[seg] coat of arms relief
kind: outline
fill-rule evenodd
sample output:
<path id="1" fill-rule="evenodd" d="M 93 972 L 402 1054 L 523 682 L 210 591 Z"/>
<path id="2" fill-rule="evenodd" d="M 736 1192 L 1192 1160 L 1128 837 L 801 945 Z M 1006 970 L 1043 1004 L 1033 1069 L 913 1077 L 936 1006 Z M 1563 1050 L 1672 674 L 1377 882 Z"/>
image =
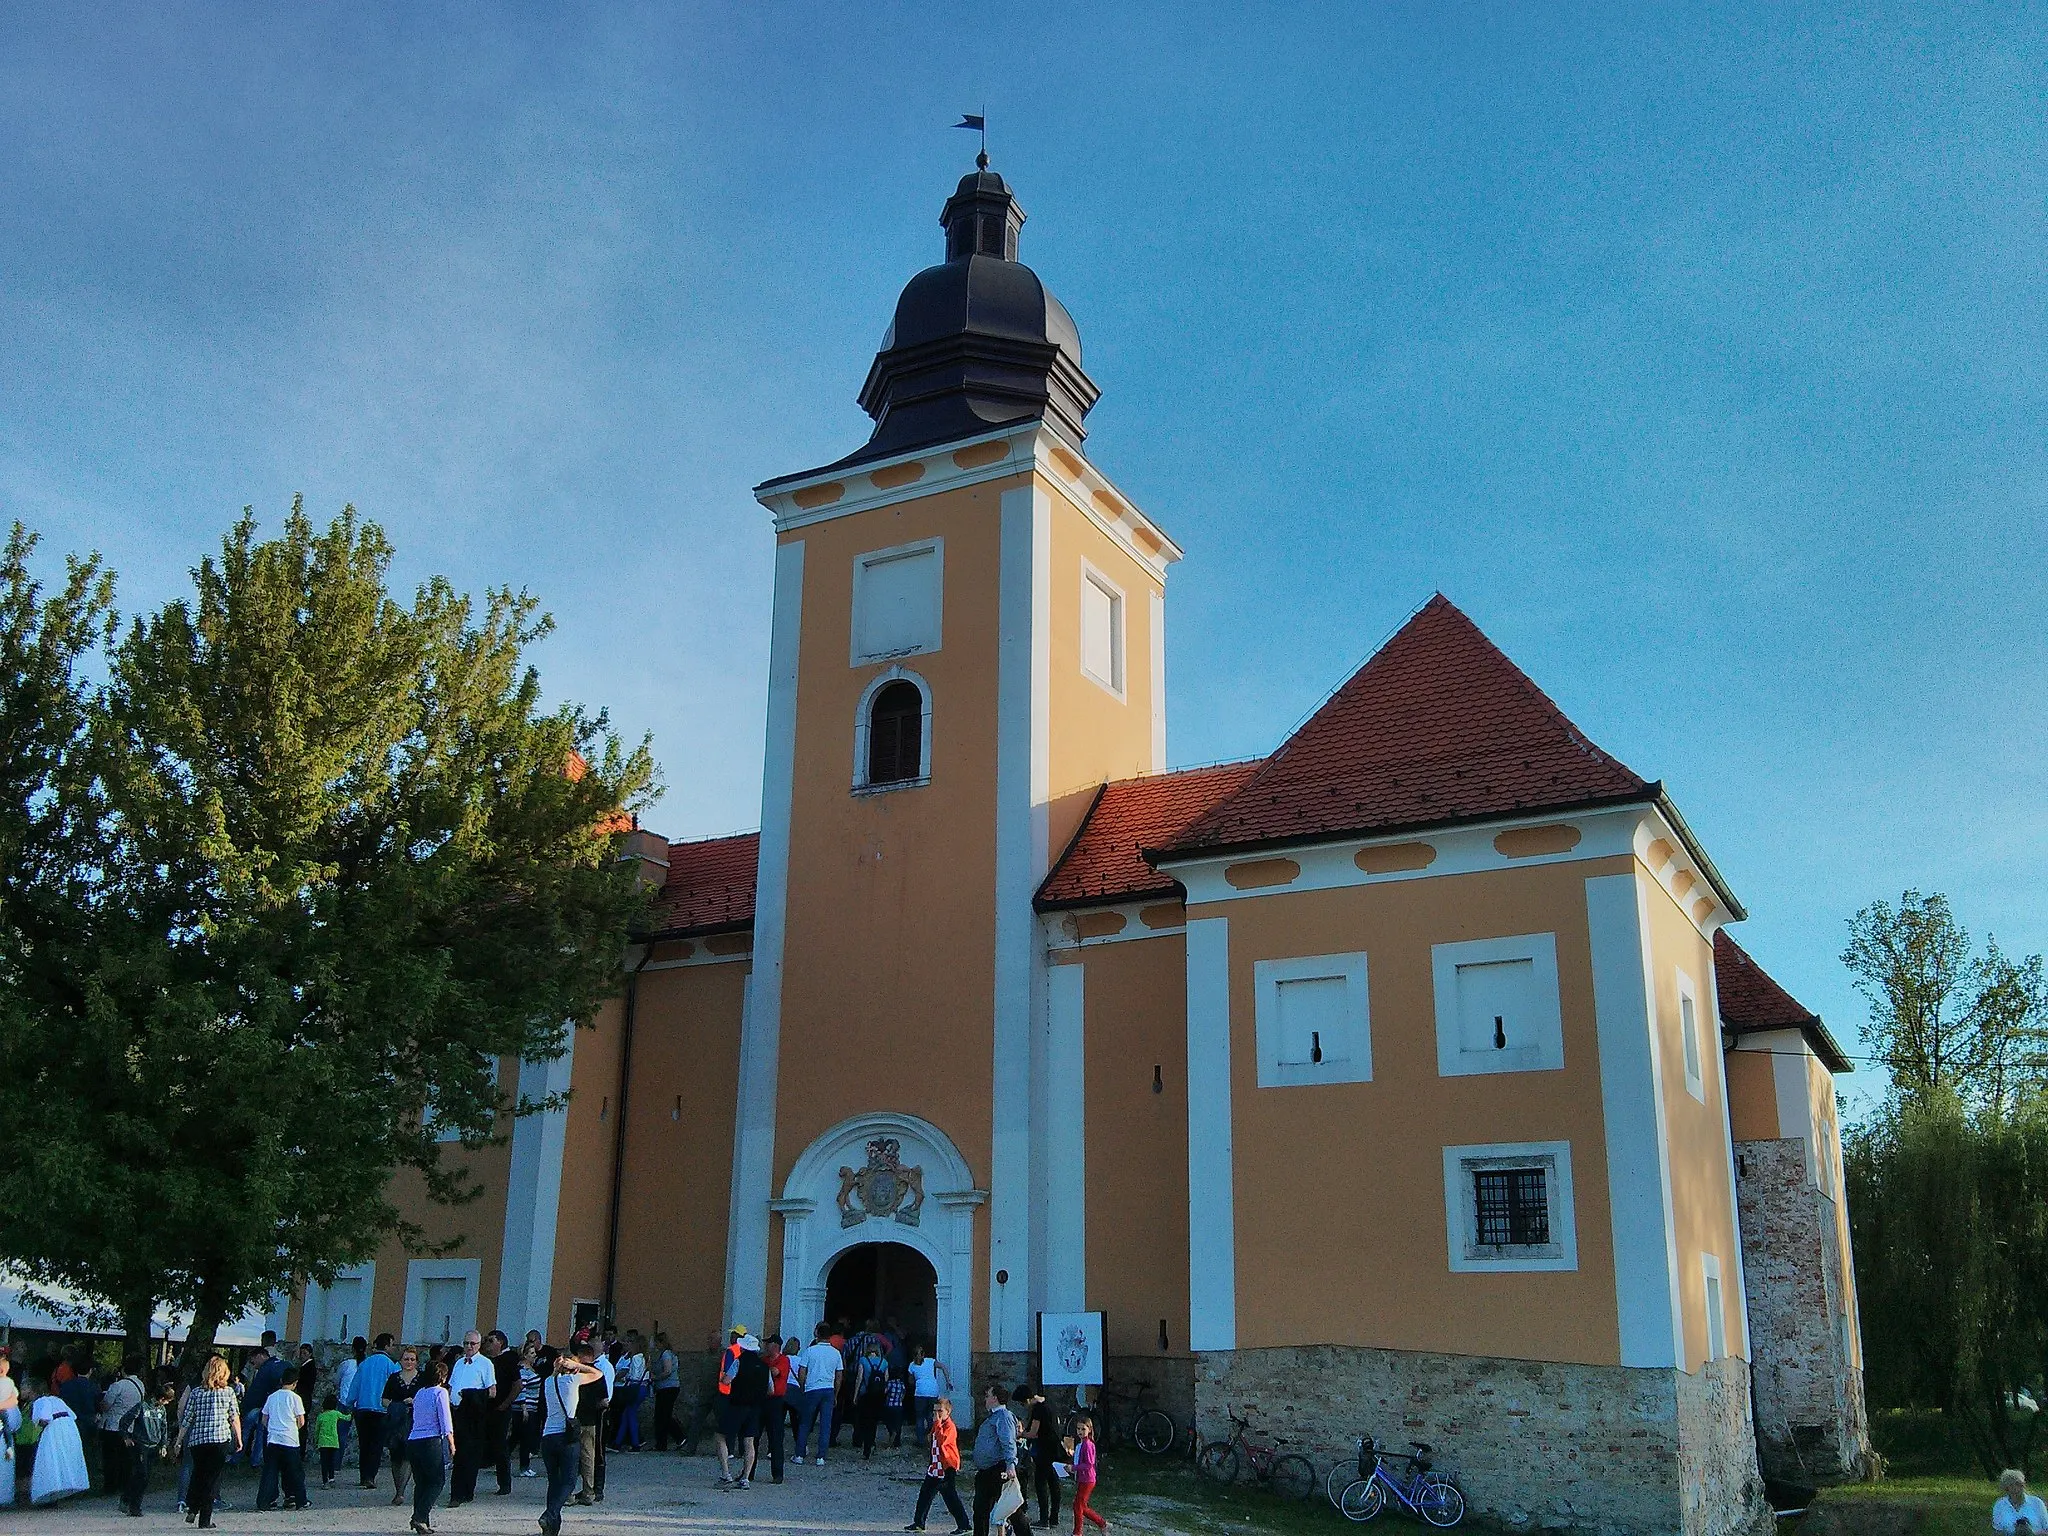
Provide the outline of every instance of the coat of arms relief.
<path id="1" fill-rule="evenodd" d="M 924 1198 L 922 1166 L 904 1167 L 901 1162 L 901 1144 L 897 1138 L 877 1138 L 866 1143 L 867 1161 L 863 1168 L 839 1167 L 840 1187 L 837 1199 L 842 1227 L 856 1226 L 870 1217 L 890 1217 L 908 1226 L 919 1226 Z"/>

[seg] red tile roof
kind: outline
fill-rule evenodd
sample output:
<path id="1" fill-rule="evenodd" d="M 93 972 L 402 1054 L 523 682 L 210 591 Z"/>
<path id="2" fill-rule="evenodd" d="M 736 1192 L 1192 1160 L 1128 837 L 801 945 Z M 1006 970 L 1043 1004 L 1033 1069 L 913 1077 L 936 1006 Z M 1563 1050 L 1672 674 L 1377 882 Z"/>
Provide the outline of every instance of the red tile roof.
<path id="1" fill-rule="evenodd" d="M 700 841 L 670 844 L 668 874 L 655 906 L 650 933 L 668 935 L 747 927 L 753 923 L 760 834 L 751 832 Z"/>
<path id="2" fill-rule="evenodd" d="M 1650 799 L 1660 790 L 1592 743 L 1456 606 L 1438 593 L 1314 713 L 1236 793 L 1172 841 L 1151 846 L 1176 853 L 1439 826 L 1470 820 Z"/>
<path id="3" fill-rule="evenodd" d="M 1248 781 L 1260 766 L 1259 759 L 1105 783 L 1074 837 L 1039 889 L 1036 902 L 1041 909 L 1183 893 L 1179 882 L 1148 865 L 1140 850 L 1173 841 L 1191 824 Z"/>
<path id="4" fill-rule="evenodd" d="M 1834 1073 L 1853 1071 L 1852 1065 L 1819 1016 L 1799 1003 L 1749 956 L 1724 928 L 1716 931 L 1714 942 L 1716 993 L 1722 1029 L 1736 1035 L 1797 1028 L 1805 1035 L 1811 1048 Z"/>

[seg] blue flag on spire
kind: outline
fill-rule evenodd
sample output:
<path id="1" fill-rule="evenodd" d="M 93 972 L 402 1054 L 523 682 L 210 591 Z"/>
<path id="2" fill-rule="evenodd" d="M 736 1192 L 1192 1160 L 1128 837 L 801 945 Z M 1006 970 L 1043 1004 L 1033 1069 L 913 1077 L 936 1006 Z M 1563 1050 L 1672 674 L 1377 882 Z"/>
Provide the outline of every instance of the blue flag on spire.
<path id="1" fill-rule="evenodd" d="M 963 114 L 961 121 L 953 126 L 958 129 L 966 129 L 980 132 L 985 131 L 985 122 L 983 116 Z"/>

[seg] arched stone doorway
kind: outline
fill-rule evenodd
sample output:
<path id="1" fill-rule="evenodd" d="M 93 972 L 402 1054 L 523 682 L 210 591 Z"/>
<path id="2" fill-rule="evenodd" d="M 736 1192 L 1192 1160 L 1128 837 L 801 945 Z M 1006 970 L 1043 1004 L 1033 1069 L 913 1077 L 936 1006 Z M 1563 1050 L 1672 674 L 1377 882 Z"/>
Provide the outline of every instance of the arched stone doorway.
<path id="1" fill-rule="evenodd" d="M 890 1111 L 852 1117 L 824 1133 L 800 1154 L 773 1208 L 784 1223 L 779 1319 L 782 1332 L 806 1339 L 828 1314 L 827 1303 L 843 1255 L 867 1249 L 839 1278 L 841 1288 L 855 1287 L 863 1265 L 872 1284 L 876 1247 L 883 1249 L 884 1282 L 890 1265 L 909 1265 L 910 1256 L 894 1257 L 887 1250 L 908 1249 L 930 1268 L 931 1337 L 954 1382 L 956 1406 L 966 1407 L 972 1352 L 974 1210 L 987 1201 L 987 1191 L 975 1188 L 967 1163 L 944 1132 L 918 1117 Z M 858 1324 L 867 1314 L 848 1312 Z"/>
<path id="2" fill-rule="evenodd" d="M 877 1240 L 840 1251 L 826 1276 L 824 1317 L 834 1320 L 849 1320 L 857 1330 L 869 1319 L 898 1324 L 907 1340 L 922 1341 L 929 1350 L 937 1347 L 937 1272 L 920 1251 L 904 1243 Z"/>

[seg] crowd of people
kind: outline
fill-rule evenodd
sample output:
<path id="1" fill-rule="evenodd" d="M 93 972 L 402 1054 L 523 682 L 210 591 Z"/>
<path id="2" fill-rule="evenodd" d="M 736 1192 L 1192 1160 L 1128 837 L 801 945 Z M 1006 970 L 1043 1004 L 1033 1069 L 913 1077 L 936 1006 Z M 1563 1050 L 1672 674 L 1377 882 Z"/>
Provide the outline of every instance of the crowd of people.
<path id="1" fill-rule="evenodd" d="M 307 1508 L 312 1480 L 331 1488 L 352 1451 L 359 1487 L 373 1489 L 388 1461 L 394 1507 L 410 1503 L 414 1536 L 433 1536 L 433 1510 L 472 1502 L 487 1470 L 500 1497 L 512 1493 L 514 1477 L 547 1477 L 542 1536 L 559 1536 L 566 1507 L 603 1502 L 609 1456 L 695 1445 L 694 1425 L 713 1419 L 719 1486 L 736 1492 L 752 1488 L 764 1463 L 773 1484 L 785 1481 L 785 1446 L 793 1441 L 794 1465 L 823 1465 L 849 1430 L 851 1450 L 870 1460 L 881 1446 L 901 1451 L 907 1431 L 926 1468 L 909 1531 L 922 1531 L 933 1504 L 942 1499 L 959 1532 L 1031 1531 L 1026 1506 L 1035 1492 L 1040 1529 L 1059 1524 L 1063 1482 L 1073 1483 L 1073 1530 L 1105 1524 L 1088 1506 L 1098 1468 L 1086 1419 L 1066 1438 L 1041 1392 L 990 1388 L 971 1443 L 972 1521 L 955 1481 L 964 1466 L 950 1370 L 892 1321 L 869 1320 L 862 1329 L 821 1323 L 808 1343 L 731 1328 L 704 1397 L 680 1419 L 684 1367 L 666 1335 L 579 1329 L 562 1349 L 530 1330 L 516 1349 L 503 1331 L 468 1332 L 458 1345 L 401 1346 L 388 1334 L 355 1340 L 328 1377 L 311 1347 L 283 1348 L 270 1332 L 236 1372 L 221 1353 L 147 1370 L 142 1356 L 128 1355 L 117 1370 L 97 1371 L 85 1346 L 51 1357 L 20 1383 L 6 1349 L 0 1347 L 0 1449 L 12 1464 L 0 1496 L 47 1504 L 87 1491 L 96 1484 L 117 1493 L 123 1514 L 140 1517 L 156 1464 L 176 1465 L 177 1506 L 187 1523 L 212 1528 L 224 1470 L 240 1459 L 258 1471 L 256 1510 Z"/>

